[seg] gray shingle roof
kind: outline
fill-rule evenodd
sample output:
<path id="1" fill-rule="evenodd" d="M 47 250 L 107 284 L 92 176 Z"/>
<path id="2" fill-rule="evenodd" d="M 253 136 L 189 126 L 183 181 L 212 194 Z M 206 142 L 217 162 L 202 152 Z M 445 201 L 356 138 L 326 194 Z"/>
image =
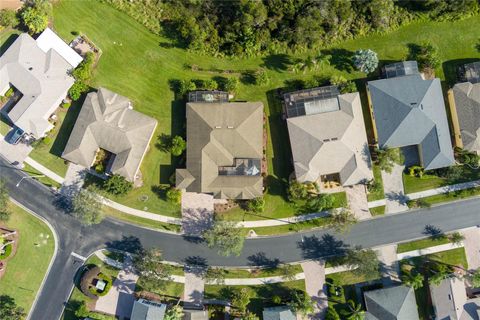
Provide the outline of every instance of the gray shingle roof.
<path id="1" fill-rule="evenodd" d="M 420 145 L 420 153 L 424 168 L 428 170 L 449 166 L 454 164 L 453 152 L 443 96 L 439 79 L 425 80 L 419 75 L 408 75 L 387 79 L 372 81 L 368 83 L 378 135 L 378 143 L 380 147 L 400 147 L 414 145 Z"/>
<path id="2" fill-rule="evenodd" d="M 417 320 L 419 319 L 415 297 L 414 289 L 404 286 L 398 286 L 394 287 L 386 288 L 365 292 L 364 295 L 367 312 L 366 318 L 370 320 Z"/>
<path id="3" fill-rule="evenodd" d="M 292 151 L 296 178 L 299 182 L 316 181 L 323 175 L 339 173 L 342 185 L 353 185 L 373 178 L 370 157 L 360 99 L 358 92 L 336 96 L 338 110 L 288 118 L 287 123 Z"/>
<path id="4" fill-rule="evenodd" d="M 112 173 L 120 174 L 130 181 L 134 181 L 144 155 L 157 125 L 156 120 L 131 109 L 130 101 L 126 98 L 104 88 L 99 88 L 98 92 L 89 93 L 86 98 L 63 153 L 62 158 L 89 168 L 94 161 L 97 150 L 101 148 L 116 155 L 110 169 Z"/>
<path id="5" fill-rule="evenodd" d="M 140 299 L 136 301 L 135 300 L 130 320 L 162 320 L 164 317 L 166 309 L 166 305 L 161 303 L 151 301 L 143 299 Z"/>
<path id="6" fill-rule="evenodd" d="M 69 70 L 73 68 L 62 56 L 53 49 L 44 52 L 39 47 L 34 39 L 27 34 L 22 33 L 0 58 L 0 93 L 6 91 L 11 84 L 24 95 L 9 112 L 8 117 L 18 127 L 37 138 L 44 136 L 45 132 L 53 127 L 48 120 L 66 95 L 68 90 L 75 81 L 69 74 Z"/>
<path id="7" fill-rule="evenodd" d="M 468 82 L 456 84 L 453 88 L 454 98 L 459 122 L 462 141 L 464 149 L 474 152 L 480 152 L 480 83 L 472 84 Z"/>
<path id="8" fill-rule="evenodd" d="M 263 320 L 296 320 L 296 318 L 294 314 L 288 306 L 276 306 L 278 307 L 265 308 L 263 311 Z"/>
<path id="9" fill-rule="evenodd" d="M 249 199 L 261 196 L 263 188 L 263 179 L 260 173 L 261 168 L 248 171 L 256 173 L 255 175 L 222 175 L 218 168 L 244 163 L 238 159 L 263 159 L 263 105 L 259 102 L 251 103 L 188 103 L 186 115 L 187 119 L 187 158 L 186 169 L 177 169 L 176 174 L 176 181 L 177 187 L 192 192 L 213 193 L 214 198 Z"/>
<path id="10" fill-rule="evenodd" d="M 208 320 L 208 312 L 205 310 L 193 310 L 185 309 L 183 310 L 184 314 L 184 320 Z"/>

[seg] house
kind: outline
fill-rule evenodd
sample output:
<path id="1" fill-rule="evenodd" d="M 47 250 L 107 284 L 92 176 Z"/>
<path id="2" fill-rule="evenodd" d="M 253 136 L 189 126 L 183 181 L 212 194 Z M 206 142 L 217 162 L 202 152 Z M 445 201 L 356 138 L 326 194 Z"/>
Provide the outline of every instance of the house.
<path id="1" fill-rule="evenodd" d="M 470 64 L 464 66 L 464 76 L 467 82 L 457 83 L 449 92 L 449 97 L 451 108 L 453 125 L 455 133 L 455 142 L 457 147 L 461 148 L 480 155 L 480 62 Z"/>
<path id="2" fill-rule="evenodd" d="M 364 298 L 367 311 L 365 317 L 366 320 L 418 320 L 419 318 L 415 296 L 413 288 L 407 287 L 402 285 L 393 287 L 385 288 L 364 292 Z"/>
<path id="3" fill-rule="evenodd" d="M 88 168 L 92 166 L 100 149 L 111 154 L 105 172 L 122 175 L 128 180 L 132 182 L 136 180 L 141 163 L 157 126 L 157 120 L 131 109 L 133 105 L 127 98 L 104 88 L 99 88 L 97 92 L 88 93 L 62 155 L 64 159 Z"/>
<path id="4" fill-rule="evenodd" d="M 263 188 L 263 178 L 261 174 L 261 169 L 263 154 L 263 104 L 259 102 L 229 102 L 218 103 L 190 102 L 186 108 L 187 132 L 186 169 L 176 169 L 176 186 L 189 192 L 210 193 L 216 198 L 227 199 L 250 199 L 262 196 Z"/>
<path id="5" fill-rule="evenodd" d="M 138 299 L 134 303 L 130 320 L 160 320 L 164 319 L 165 314 L 166 310 L 166 305 L 161 303 L 156 302 L 144 299 Z"/>
<path id="6" fill-rule="evenodd" d="M 37 139 L 42 137 L 54 127 L 48 120 L 66 96 L 69 89 L 74 83 L 74 79 L 69 72 L 76 67 L 83 59 L 51 30 L 47 28 L 36 40 L 26 33 L 20 34 L 13 43 L 0 58 L 0 95 L 4 95 L 12 86 L 16 90 L 11 102 L 2 111 L 15 126 Z"/>
<path id="7" fill-rule="evenodd" d="M 368 82 L 367 89 L 372 114 L 375 137 L 380 148 L 393 148 L 411 146 L 417 146 L 419 164 L 428 170 L 454 165 L 454 158 L 444 101 L 439 78 L 428 80 L 423 79 L 415 66 L 416 62 L 412 61 L 407 64 L 403 63 L 385 66 L 387 78 Z M 408 70 L 403 70 L 405 66 L 408 66 Z"/>
<path id="8" fill-rule="evenodd" d="M 299 182 L 336 181 L 344 186 L 353 185 L 373 179 L 370 155 L 362 112 L 360 97 L 358 93 L 340 94 L 337 87 L 332 86 L 298 91 L 285 94 L 284 98 L 288 129 L 296 178 Z"/>
<path id="9" fill-rule="evenodd" d="M 430 292 L 435 313 L 437 320 L 480 320 L 480 298 L 468 299 L 466 292 L 465 282 L 455 277 L 451 277 L 443 280 L 438 286 L 430 285 Z"/>
<path id="10" fill-rule="evenodd" d="M 288 306 L 276 306 L 278 307 L 264 308 L 263 313 L 263 320 L 296 320 L 296 316 Z"/>

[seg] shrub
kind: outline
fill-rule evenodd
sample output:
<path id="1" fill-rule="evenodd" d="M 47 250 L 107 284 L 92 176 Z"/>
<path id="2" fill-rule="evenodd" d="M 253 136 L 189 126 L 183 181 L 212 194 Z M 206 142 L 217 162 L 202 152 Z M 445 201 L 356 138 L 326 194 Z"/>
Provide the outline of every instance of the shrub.
<path id="1" fill-rule="evenodd" d="M 71 105 L 72 104 L 68 102 L 66 103 L 62 103 L 61 107 L 64 109 L 68 109 Z"/>
<path id="2" fill-rule="evenodd" d="M 92 52 L 88 52 L 85 57 L 84 59 L 76 68 L 72 73 L 72 74 L 78 82 L 79 81 L 83 82 L 87 82 L 91 79 L 93 66 L 94 62 L 94 55 Z"/>
<path id="3" fill-rule="evenodd" d="M 262 197 L 258 197 L 247 201 L 247 209 L 249 212 L 260 213 L 264 212 L 265 205 L 265 201 Z"/>
<path id="4" fill-rule="evenodd" d="M 12 96 L 14 92 L 13 88 L 10 87 L 5 93 L 4 96 L 8 98 Z"/>
<path id="5" fill-rule="evenodd" d="M 44 13 L 34 7 L 28 7 L 22 11 L 21 16 L 23 22 L 28 29 L 31 34 L 41 33 L 48 25 L 48 16 Z"/>
<path id="6" fill-rule="evenodd" d="M 290 183 L 290 184 L 287 191 L 289 200 L 292 201 L 303 200 L 307 198 L 308 196 L 308 192 L 307 187 L 306 185 L 295 180 Z"/>
<path id="7" fill-rule="evenodd" d="M 70 98 L 74 101 L 78 100 L 82 94 L 88 90 L 88 85 L 81 81 L 76 81 L 69 90 L 68 95 L 69 93 Z"/>
<path id="8" fill-rule="evenodd" d="M 224 90 L 229 92 L 230 93 L 235 93 L 237 90 L 239 85 L 239 81 L 238 77 L 231 77 L 227 79 L 224 85 Z"/>
<path id="9" fill-rule="evenodd" d="M 0 253 L 0 260 L 3 260 L 9 257 L 11 254 L 13 248 L 12 244 L 9 244 L 5 246 L 4 251 L 1 255 Z"/>
<path id="10" fill-rule="evenodd" d="M 108 276 L 102 273 L 99 273 L 97 277 L 100 280 L 104 280 L 106 283 L 104 290 L 100 292 L 97 289 L 96 291 L 96 295 L 100 296 L 104 296 L 108 293 L 111 288 L 112 284 L 112 279 Z"/>
<path id="11" fill-rule="evenodd" d="M 273 296 L 272 297 L 272 301 L 274 304 L 278 304 L 278 305 L 282 303 L 282 299 L 279 295 L 275 295 Z"/>
<path id="12" fill-rule="evenodd" d="M 255 83 L 256 85 L 263 86 L 268 84 L 270 80 L 267 73 L 265 69 L 261 68 L 256 71 L 254 75 Z"/>
<path id="13" fill-rule="evenodd" d="M 204 88 L 204 89 L 211 90 L 216 90 L 218 88 L 218 84 L 215 80 L 211 79 L 207 79 L 209 80 L 205 80 L 203 84 Z"/>
<path id="14" fill-rule="evenodd" d="M 17 26 L 19 22 L 15 11 L 10 9 L 3 9 L 1 10 L 0 11 L 0 26 L 7 27 L 13 27 Z"/>
<path id="15" fill-rule="evenodd" d="M 356 68 L 361 71 L 368 74 L 373 72 L 377 68 L 379 60 L 377 54 L 373 51 L 369 49 L 365 50 L 357 50 L 353 58 L 353 62 Z"/>
<path id="16" fill-rule="evenodd" d="M 176 136 L 172 138 L 169 145 L 169 150 L 173 156 L 180 156 L 186 148 L 186 143 L 184 139 L 180 136 Z"/>
<path id="17" fill-rule="evenodd" d="M 187 93 L 191 91 L 195 91 L 197 88 L 195 82 L 191 80 L 181 80 L 179 84 L 178 91 L 179 94 L 183 96 L 187 94 Z"/>
<path id="18" fill-rule="evenodd" d="M 48 136 L 46 136 L 42 139 L 42 143 L 46 145 L 50 145 L 52 142 L 52 138 Z"/>
<path id="19" fill-rule="evenodd" d="M 325 316 L 325 320 L 341 320 L 341 319 L 335 308 L 331 305 L 329 305 L 327 309 L 327 311 Z"/>
<path id="20" fill-rule="evenodd" d="M 80 289 L 83 294 L 90 298 L 95 299 L 96 299 L 96 296 L 90 292 L 90 287 L 92 284 L 94 278 L 100 273 L 100 269 L 98 266 L 94 265 L 89 265 L 82 275 L 80 282 Z"/>
<path id="21" fill-rule="evenodd" d="M 172 203 L 179 204 L 181 201 L 181 191 L 178 189 L 174 188 L 170 188 L 166 193 L 167 200 Z"/>
<path id="22" fill-rule="evenodd" d="M 337 86 L 342 94 L 356 92 L 357 90 L 355 83 L 346 79 L 342 76 L 335 75 L 330 78 L 330 83 L 333 85 Z"/>
<path id="23" fill-rule="evenodd" d="M 419 46 L 414 49 L 415 52 L 413 53 L 415 60 L 417 60 L 420 69 L 423 70 L 428 69 L 426 68 L 434 69 L 440 66 L 440 60 L 438 52 L 438 48 L 429 42 L 424 42 Z"/>
<path id="24" fill-rule="evenodd" d="M 104 163 L 100 163 L 96 164 L 94 168 L 97 173 L 104 173 L 105 168 L 103 164 Z"/>
<path id="25" fill-rule="evenodd" d="M 103 189 L 109 193 L 116 195 L 123 195 L 127 193 L 133 189 L 133 183 L 127 180 L 122 176 L 117 174 L 115 174 L 112 176 L 107 180 L 103 183 Z"/>

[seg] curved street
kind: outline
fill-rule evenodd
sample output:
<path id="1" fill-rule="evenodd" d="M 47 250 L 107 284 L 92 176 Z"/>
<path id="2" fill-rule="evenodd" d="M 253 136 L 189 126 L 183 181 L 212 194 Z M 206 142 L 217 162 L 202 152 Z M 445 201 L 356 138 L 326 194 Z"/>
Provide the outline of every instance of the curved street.
<path id="1" fill-rule="evenodd" d="M 73 287 L 74 276 L 84 260 L 78 257 L 86 257 L 98 249 L 108 247 L 132 251 L 141 247 L 157 247 L 161 249 L 165 260 L 181 263 L 192 263 L 200 260 L 210 265 L 225 266 L 247 266 L 268 264 L 277 259 L 282 262 L 292 262 L 318 258 L 340 253 L 351 244 L 371 247 L 425 237 L 425 227 L 430 224 L 445 232 L 480 224 L 480 199 L 476 198 L 426 209 L 391 215 L 363 221 L 353 226 L 347 234 L 338 234 L 329 230 L 320 230 L 287 235 L 246 240 L 242 254 L 237 257 L 222 257 L 196 238 L 186 238 L 179 235 L 165 233 L 143 228 L 108 218 L 98 225 L 90 227 L 83 227 L 73 218 L 55 205 L 56 196 L 50 190 L 32 179 L 24 179 L 20 186 L 15 186 L 26 174 L 0 158 L 0 175 L 6 182 L 11 197 L 24 206 L 49 221 L 57 233 L 59 243 L 57 255 L 35 306 L 29 318 L 37 320 L 59 319 Z"/>

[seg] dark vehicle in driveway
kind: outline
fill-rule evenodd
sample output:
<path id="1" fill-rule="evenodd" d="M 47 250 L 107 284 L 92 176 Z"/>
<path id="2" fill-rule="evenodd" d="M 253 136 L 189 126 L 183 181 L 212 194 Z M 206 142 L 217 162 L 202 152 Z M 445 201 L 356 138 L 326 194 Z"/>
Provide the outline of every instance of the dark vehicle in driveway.
<path id="1" fill-rule="evenodd" d="M 17 127 L 14 127 L 7 136 L 6 139 L 7 142 L 14 145 L 18 144 L 20 140 L 24 133 L 25 132 L 21 129 Z"/>

